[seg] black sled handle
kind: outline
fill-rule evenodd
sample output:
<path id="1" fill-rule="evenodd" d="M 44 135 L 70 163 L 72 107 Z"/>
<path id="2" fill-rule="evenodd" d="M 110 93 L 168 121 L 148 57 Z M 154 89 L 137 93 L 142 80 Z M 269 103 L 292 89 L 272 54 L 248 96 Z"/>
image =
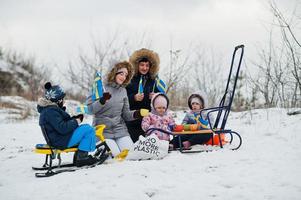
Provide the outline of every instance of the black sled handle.
<path id="1" fill-rule="evenodd" d="M 236 50 L 240 48 L 244 48 L 244 47 L 243 43 L 242 45 L 239 45 L 235 47 L 235 51 Z"/>

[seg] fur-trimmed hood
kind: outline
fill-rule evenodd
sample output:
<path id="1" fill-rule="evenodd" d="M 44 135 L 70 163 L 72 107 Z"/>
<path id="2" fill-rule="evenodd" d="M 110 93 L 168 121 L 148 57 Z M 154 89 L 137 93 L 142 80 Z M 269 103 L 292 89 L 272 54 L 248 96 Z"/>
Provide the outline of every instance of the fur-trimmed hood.
<path id="1" fill-rule="evenodd" d="M 122 62 L 116 63 L 112 69 L 111 69 L 107 75 L 107 82 L 108 84 L 112 84 L 115 83 L 115 79 L 117 71 L 122 68 L 126 68 L 128 72 L 128 75 L 126 79 L 122 85 L 120 86 L 124 87 L 129 84 L 131 79 L 132 79 L 134 72 L 132 65 L 128 61 L 124 61 Z"/>
<path id="2" fill-rule="evenodd" d="M 58 106 L 56 103 L 49 100 L 43 97 L 42 97 L 38 99 L 38 106 L 44 107 L 49 106 Z"/>
<path id="3" fill-rule="evenodd" d="M 40 114 L 44 108 L 50 106 L 54 106 L 58 107 L 58 105 L 56 103 L 49 100 L 44 97 L 42 97 L 38 99 L 37 108 L 37 109 Z"/>
<path id="4" fill-rule="evenodd" d="M 157 53 L 151 50 L 144 48 L 141 49 L 136 51 L 130 56 L 129 60 L 132 65 L 133 65 L 135 73 L 135 75 L 137 75 L 139 74 L 138 70 L 139 62 L 142 58 L 146 58 L 151 62 L 151 66 L 149 72 L 150 77 L 154 80 L 159 71 L 160 59 Z"/>

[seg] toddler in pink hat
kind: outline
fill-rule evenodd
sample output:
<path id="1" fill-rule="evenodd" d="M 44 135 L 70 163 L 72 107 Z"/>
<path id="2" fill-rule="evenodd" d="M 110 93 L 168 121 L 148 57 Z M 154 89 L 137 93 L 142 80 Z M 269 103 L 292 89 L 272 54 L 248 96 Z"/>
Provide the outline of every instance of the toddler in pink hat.
<path id="1" fill-rule="evenodd" d="M 151 106 L 152 110 L 149 114 L 149 115 L 144 117 L 141 125 L 143 130 L 144 130 L 148 135 L 147 130 L 151 128 L 157 128 L 170 131 L 168 127 L 173 127 L 175 124 L 175 122 L 171 115 L 168 111 L 169 101 L 168 97 L 164 94 L 160 93 L 156 93 L 153 97 L 151 101 Z M 159 131 L 154 131 L 150 134 L 156 134 L 159 139 L 162 140 L 170 141 L 170 135 Z"/>

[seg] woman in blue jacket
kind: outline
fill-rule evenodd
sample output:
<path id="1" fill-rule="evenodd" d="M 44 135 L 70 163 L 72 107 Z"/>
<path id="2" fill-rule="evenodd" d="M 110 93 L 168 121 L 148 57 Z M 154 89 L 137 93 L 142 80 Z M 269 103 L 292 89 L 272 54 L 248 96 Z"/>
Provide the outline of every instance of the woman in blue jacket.
<path id="1" fill-rule="evenodd" d="M 95 150 L 96 140 L 95 131 L 93 127 L 87 124 L 79 125 L 83 119 L 83 115 L 79 115 L 72 117 L 65 111 L 64 102 L 65 93 L 61 87 L 57 85 L 52 86 L 50 82 L 45 83 L 45 95 L 41 98 L 38 101 L 37 109 L 40 114 L 39 125 L 45 129 L 48 137 L 50 141 L 50 145 L 56 148 L 62 149 L 67 148 L 78 145 L 78 153 L 77 151 L 74 161 L 76 162 L 74 164 L 79 167 L 81 166 L 94 164 L 98 160 L 93 157 L 88 155 L 88 152 L 91 152 Z"/>

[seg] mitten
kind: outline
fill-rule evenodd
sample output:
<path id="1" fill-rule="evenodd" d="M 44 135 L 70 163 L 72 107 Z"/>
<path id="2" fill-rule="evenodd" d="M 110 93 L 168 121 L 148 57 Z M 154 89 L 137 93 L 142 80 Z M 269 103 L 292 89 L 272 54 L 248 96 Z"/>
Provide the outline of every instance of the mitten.
<path id="1" fill-rule="evenodd" d="M 82 114 L 78 114 L 80 115 L 72 116 L 73 119 L 80 119 L 81 123 L 83 121 L 84 115 Z"/>
<path id="2" fill-rule="evenodd" d="M 79 118 L 82 123 L 84 116 L 83 114 L 80 114 L 75 117 L 78 118 Z"/>
<path id="3" fill-rule="evenodd" d="M 99 101 L 102 105 L 104 105 L 108 99 L 109 100 L 111 98 L 111 94 L 109 92 L 105 92 L 104 94 L 103 92 L 103 97 L 100 98 Z"/>

